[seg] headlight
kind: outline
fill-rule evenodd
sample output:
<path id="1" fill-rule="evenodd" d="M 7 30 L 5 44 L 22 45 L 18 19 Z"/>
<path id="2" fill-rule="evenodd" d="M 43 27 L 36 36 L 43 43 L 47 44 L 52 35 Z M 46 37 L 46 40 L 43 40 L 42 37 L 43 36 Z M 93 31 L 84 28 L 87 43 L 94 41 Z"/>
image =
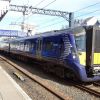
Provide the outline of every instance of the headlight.
<path id="1" fill-rule="evenodd" d="M 77 55 L 76 51 L 74 47 L 71 47 L 71 50 L 73 58 L 74 60 L 77 56 Z"/>

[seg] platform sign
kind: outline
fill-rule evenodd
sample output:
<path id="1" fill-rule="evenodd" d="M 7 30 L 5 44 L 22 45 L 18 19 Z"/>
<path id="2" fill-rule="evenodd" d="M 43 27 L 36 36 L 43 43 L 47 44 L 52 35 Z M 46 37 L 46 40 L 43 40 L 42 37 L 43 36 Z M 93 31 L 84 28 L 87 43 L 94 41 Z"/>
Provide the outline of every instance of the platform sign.
<path id="1" fill-rule="evenodd" d="M 25 34 L 27 33 L 16 30 L 0 30 L 0 36 L 15 37 L 23 37 L 27 35 Z"/>

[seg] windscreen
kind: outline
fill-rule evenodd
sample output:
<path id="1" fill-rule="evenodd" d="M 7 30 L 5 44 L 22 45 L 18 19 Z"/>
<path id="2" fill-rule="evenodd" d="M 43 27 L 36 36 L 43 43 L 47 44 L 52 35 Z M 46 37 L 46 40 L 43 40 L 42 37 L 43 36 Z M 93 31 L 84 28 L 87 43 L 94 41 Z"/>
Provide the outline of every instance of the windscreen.
<path id="1" fill-rule="evenodd" d="M 77 50 L 81 52 L 85 52 L 86 50 L 86 40 L 85 35 L 81 35 L 79 36 L 75 36 L 76 46 Z"/>
<path id="2" fill-rule="evenodd" d="M 84 28 L 83 27 L 79 27 L 74 30 L 75 37 L 75 41 L 78 54 L 80 62 L 80 64 L 84 65 L 85 67 L 86 63 L 86 33 Z"/>

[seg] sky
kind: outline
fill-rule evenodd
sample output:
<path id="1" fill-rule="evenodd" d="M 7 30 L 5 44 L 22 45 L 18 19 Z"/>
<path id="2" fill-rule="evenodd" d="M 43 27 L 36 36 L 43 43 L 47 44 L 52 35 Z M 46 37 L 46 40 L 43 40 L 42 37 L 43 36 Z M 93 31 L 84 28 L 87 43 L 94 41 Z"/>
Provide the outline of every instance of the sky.
<path id="1" fill-rule="evenodd" d="M 74 12 L 74 19 L 83 19 L 93 16 L 100 20 L 100 0 L 11 0 L 10 4 L 19 5 L 23 5 L 32 6 L 38 8 L 50 9 L 63 11 L 70 12 Z M 34 27 L 34 32 L 41 32 L 53 30 L 60 29 L 66 26 L 67 24 L 68 26 L 68 21 L 65 19 L 61 17 L 44 15 L 34 14 L 30 14 L 25 17 L 25 23 L 31 25 L 33 29 Z M 21 26 L 20 26 L 22 22 L 23 18 L 22 15 L 23 14 L 19 12 L 15 12 L 9 11 L 0 23 L 0 29 L 6 29 L 17 30 L 21 30 Z M 4 0 L 0 0 L 0 10 L 5 9 L 5 6 L 9 4 L 6 2 L 1 2 Z M 14 25 L 15 22 L 18 25 Z M 89 6 L 91 7 L 89 7 L 87 8 L 85 7 Z M 81 8 L 85 8 L 87 9 L 82 9 Z M 92 6 L 89 5 L 94 5 Z M 78 10 L 80 9 L 81 9 L 82 10 Z"/>

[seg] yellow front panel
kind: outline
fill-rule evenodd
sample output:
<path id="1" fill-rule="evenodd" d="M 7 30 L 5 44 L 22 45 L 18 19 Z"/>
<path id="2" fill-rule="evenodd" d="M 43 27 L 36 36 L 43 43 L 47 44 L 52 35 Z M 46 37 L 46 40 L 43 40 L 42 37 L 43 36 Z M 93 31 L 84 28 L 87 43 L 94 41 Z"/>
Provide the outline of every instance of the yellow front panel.
<path id="1" fill-rule="evenodd" d="M 80 64 L 85 65 L 86 65 L 86 52 L 80 52 L 79 56 Z"/>
<path id="2" fill-rule="evenodd" d="M 100 53 L 94 53 L 94 63 L 92 64 L 100 64 Z"/>

